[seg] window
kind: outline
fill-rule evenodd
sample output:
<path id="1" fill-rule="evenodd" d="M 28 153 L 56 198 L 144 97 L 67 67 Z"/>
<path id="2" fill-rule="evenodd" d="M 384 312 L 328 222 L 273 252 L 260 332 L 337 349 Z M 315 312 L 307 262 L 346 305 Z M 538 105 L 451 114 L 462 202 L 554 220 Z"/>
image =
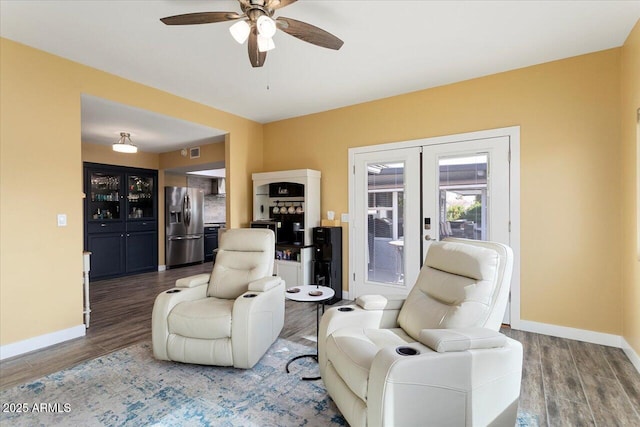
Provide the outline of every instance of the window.
<path id="1" fill-rule="evenodd" d="M 488 169 L 488 154 L 479 154 L 474 156 L 466 156 L 444 157 L 439 159 L 439 205 L 440 239 L 448 237 L 459 237 L 477 240 L 488 240 L 488 204 L 487 191 Z"/>
<path id="2" fill-rule="evenodd" d="M 403 283 L 403 267 L 404 259 L 400 244 L 404 238 L 404 197 L 405 193 L 404 184 L 404 163 L 396 163 L 369 164 L 367 168 L 368 172 L 368 194 L 367 227 L 369 250 L 369 280 L 384 283 Z"/>

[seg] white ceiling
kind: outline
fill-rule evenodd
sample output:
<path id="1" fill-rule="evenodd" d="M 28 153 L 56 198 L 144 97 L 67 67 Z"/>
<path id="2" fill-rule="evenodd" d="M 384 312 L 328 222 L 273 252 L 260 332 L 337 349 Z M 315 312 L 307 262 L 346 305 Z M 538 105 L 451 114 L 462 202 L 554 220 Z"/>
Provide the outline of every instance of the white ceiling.
<path id="1" fill-rule="evenodd" d="M 319 48 L 278 31 L 274 39 L 277 48 L 269 53 L 264 68 L 251 68 L 245 46 L 238 45 L 227 32 L 232 22 L 189 26 L 165 26 L 158 19 L 171 15 L 202 11 L 240 11 L 237 1 L 213 0 L 112 1 L 62 0 L 29 1 L 0 0 L 0 35 L 52 53 L 186 98 L 263 123 L 326 110 L 619 46 L 623 43 L 640 15 L 640 0 L 626 1 L 380 1 L 373 0 L 337 1 L 300 0 L 275 14 L 307 22 L 333 33 L 345 42 L 340 51 Z M 142 144 L 143 135 L 132 136 L 133 140 Z M 123 129 L 109 129 L 117 133 Z"/>
<path id="2" fill-rule="evenodd" d="M 96 97 L 83 94 L 81 98 L 81 127 L 82 141 L 102 145 L 111 145 L 118 140 L 121 132 L 128 132 L 132 141 L 141 151 L 159 153 L 219 142 L 224 142 L 224 131 L 177 119 Z"/>

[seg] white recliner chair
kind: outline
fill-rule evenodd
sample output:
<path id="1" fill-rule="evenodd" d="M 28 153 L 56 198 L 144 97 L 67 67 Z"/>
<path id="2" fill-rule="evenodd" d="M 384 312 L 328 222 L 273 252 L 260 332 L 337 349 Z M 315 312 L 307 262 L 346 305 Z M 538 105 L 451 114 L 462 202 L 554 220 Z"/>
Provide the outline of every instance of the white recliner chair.
<path id="1" fill-rule="evenodd" d="M 212 273 L 195 275 L 177 280 L 175 287 L 158 295 L 155 301 L 152 316 L 152 331 L 153 353 L 157 359 L 207 365 L 230 366 L 247 369 L 253 367 L 276 340 L 284 324 L 284 282 L 280 277 L 272 276 L 274 261 L 274 233 L 267 229 L 230 229 L 221 235 L 219 248 Z"/>
<path id="2" fill-rule="evenodd" d="M 522 344 L 499 333 L 508 298 L 513 261 L 512 249 L 502 244 L 450 238 L 431 244 L 417 282 L 406 298 L 369 295 L 358 297 L 355 305 L 331 308 L 324 315 L 319 326 L 319 360 L 320 372 L 329 394 L 351 426 L 514 426 L 516 421 L 522 368 Z"/>

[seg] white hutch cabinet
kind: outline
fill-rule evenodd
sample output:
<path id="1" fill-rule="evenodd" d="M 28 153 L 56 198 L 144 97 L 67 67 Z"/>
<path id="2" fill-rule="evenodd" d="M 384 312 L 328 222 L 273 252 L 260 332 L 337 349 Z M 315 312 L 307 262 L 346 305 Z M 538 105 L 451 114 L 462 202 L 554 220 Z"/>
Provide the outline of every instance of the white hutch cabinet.
<path id="1" fill-rule="evenodd" d="M 253 173 L 253 221 L 252 226 L 264 226 L 275 227 L 277 231 L 276 254 L 274 272 L 285 280 L 287 287 L 312 283 L 313 256 L 312 235 L 312 228 L 320 225 L 320 184 L 321 172 L 308 169 L 295 170 L 259 173 Z"/>

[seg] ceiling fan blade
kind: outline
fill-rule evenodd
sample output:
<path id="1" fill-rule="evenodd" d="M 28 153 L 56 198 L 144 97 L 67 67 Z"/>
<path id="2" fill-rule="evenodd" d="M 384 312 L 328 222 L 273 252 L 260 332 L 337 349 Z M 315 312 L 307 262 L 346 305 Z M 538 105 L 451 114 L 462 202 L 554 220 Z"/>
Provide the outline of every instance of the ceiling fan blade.
<path id="1" fill-rule="evenodd" d="M 266 59 L 266 52 L 260 52 L 258 48 L 257 37 L 257 31 L 254 25 L 251 31 L 248 41 L 248 53 L 250 61 L 253 67 L 262 67 Z"/>
<path id="2" fill-rule="evenodd" d="M 166 25 L 187 25 L 202 24 L 222 22 L 232 20 L 238 19 L 242 16 L 235 12 L 200 12 L 196 13 L 193 13 L 171 16 L 159 19 Z"/>
<path id="3" fill-rule="evenodd" d="M 295 37 L 312 44 L 330 49 L 339 50 L 342 46 L 344 42 L 337 37 L 326 31 L 307 23 L 289 18 L 280 17 L 276 19 L 278 27 L 283 31 Z"/>
<path id="4" fill-rule="evenodd" d="M 296 2 L 298 0 L 269 0 L 266 7 L 269 9 L 274 10 L 282 8 Z"/>

